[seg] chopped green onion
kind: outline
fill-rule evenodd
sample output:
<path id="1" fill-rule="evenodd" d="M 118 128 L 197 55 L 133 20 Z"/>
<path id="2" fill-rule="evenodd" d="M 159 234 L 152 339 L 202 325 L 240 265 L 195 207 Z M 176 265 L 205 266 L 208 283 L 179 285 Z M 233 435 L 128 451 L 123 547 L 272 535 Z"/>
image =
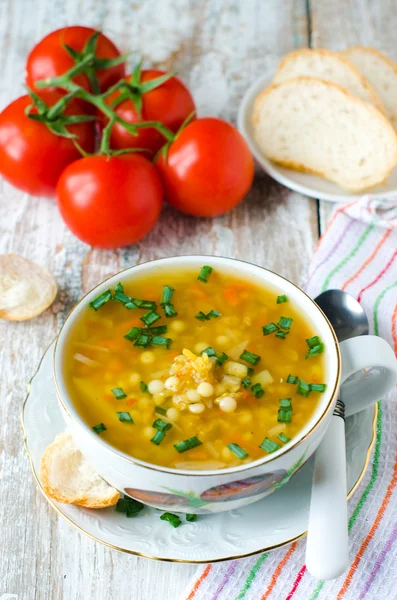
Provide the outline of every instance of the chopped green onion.
<path id="1" fill-rule="evenodd" d="M 147 384 L 143 381 L 141 381 L 140 384 L 140 389 L 142 393 L 148 393 L 148 388 Z"/>
<path id="2" fill-rule="evenodd" d="M 207 316 L 204 312 L 200 311 L 195 315 L 195 319 L 196 318 L 203 321 L 206 320 L 207 320 Z"/>
<path id="3" fill-rule="evenodd" d="M 170 303 L 168 303 L 164 305 L 163 308 L 165 315 L 167 318 L 176 316 L 179 314 L 175 311 L 174 306 L 174 305 Z"/>
<path id="4" fill-rule="evenodd" d="M 322 343 L 320 338 L 318 336 L 314 336 L 305 340 L 309 348 L 312 348 Z"/>
<path id="5" fill-rule="evenodd" d="M 103 423 L 99 423 L 99 424 L 91 428 L 99 435 L 102 432 L 107 430 L 107 428 Z"/>
<path id="6" fill-rule="evenodd" d="M 237 457 L 238 458 L 242 460 L 248 457 L 248 453 L 239 446 L 239 445 L 235 443 L 231 443 L 227 445 L 227 446 Z"/>
<path id="7" fill-rule="evenodd" d="M 203 266 L 199 274 L 197 279 L 203 282 L 208 282 L 208 280 L 213 270 L 212 267 L 208 266 Z"/>
<path id="8" fill-rule="evenodd" d="M 128 296 L 121 292 L 117 292 L 116 290 L 116 294 L 115 292 L 113 299 L 119 302 L 124 305 L 130 304 L 132 300 L 131 297 Z"/>
<path id="9" fill-rule="evenodd" d="M 195 436 L 193 437 L 177 443 L 173 447 L 180 453 L 181 453 L 198 446 L 202 444 L 202 442 Z"/>
<path id="10" fill-rule="evenodd" d="M 223 351 L 222 353 L 218 355 L 216 359 L 216 363 L 221 366 L 221 364 L 222 366 L 227 359 L 228 359 L 228 355 L 226 355 Z"/>
<path id="11" fill-rule="evenodd" d="M 154 412 L 163 416 L 165 416 L 167 411 L 163 407 L 159 406 L 156 406 Z"/>
<path id="12" fill-rule="evenodd" d="M 145 505 L 138 501 L 124 495 L 124 498 L 120 498 L 117 502 L 116 507 L 116 511 L 126 514 L 127 519 L 135 516 L 144 509 Z"/>
<path id="13" fill-rule="evenodd" d="M 255 365 L 261 360 L 260 356 L 250 352 L 246 350 L 244 350 L 242 354 L 241 354 L 239 358 L 249 363 L 250 364 Z"/>
<path id="14" fill-rule="evenodd" d="M 289 330 L 294 319 L 281 316 L 279 320 L 277 325 L 281 328 L 284 329 Z"/>
<path id="15" fill-rule="evenodd" d="M 155 336 L 158 335 L 162 335 L 162 334 L 167 332 L 167 325 L 160 325 L 162 326 L 157 326 L 153 327 L 145 328 L 142 329 L 142 333 L 144 333 Z"/>
<path id="16" fill-rule="evenodd" d="M 89 303 L 90 307 L 94 309 L 96 311 L 100 308 L 110 300 L 112 299 L 112 294 L 111 290 L 108 290 L 99 295 L 99 296 Z"/>
<path id="17" fill-rule="evenodd" d="M 292 440 L 282 432 L 277 436 L 283 443 L 287 443 Z"/>
<path id="18" fill-rule="evenodd" d="M 216 318 L 222 316 L 221 313 L 218 312 L 214 310 L 212 310 L 206 315 L 207 319 Z"/>
<path id="19" fill-rule="evenodd" d="M 310 384 L 306 382 L 299 379 L 298 384 L 297 393 L 305 397 L 308 397 L 310 390 Z"/>
<path id="20" fill-rule="evenodd" d="M 278 421 L 281 422 L 286 423 L 290 423 L 292 418 L 292 411 L 293 410 L 289 409 L 280 408 L 278 411 Z"/>
<path id="21" fill-rule="evenodd" d="M 136 298 L 131 298 L 132 302 L 135 308 L 156 310 L 157 305 L 156 302 L 152 301 L 138 299 Z"/>
<path id="22" fill-rule="evenodd" d="M 123 293 L 124 291 L 124 290 L 123 286 L 121 282 L 119 282 L 115 287 L 115 292 L 118 293 Z"/>
<path id="23" fill-rule="evenodd" d="M 242 381 L 242 386 L 246 389 L 248 389 L 249 388 L 251 384 L 251 379 L 250 381 L 249 377 L 247 377 L 243 380 Z"/>
<path id="24" fill-rule="evenodd" d="M 138 308 L 133 301 L 129 301 L 131 302 L 127 302 L 124 306 L 128 309 L 130 310 L 133 309 Z"/>
<path id="25" fill-rule="evenodd" d="M 172 424 L 168 422 L 166 422 L 161 419 L 157 419 L 153 422 L 152 427 L 160 431 L 165 432 L 172 428 Z"/>
<path id="26" fill-rule="evenodd" d="M 124 422 L 134 424 L 134 422 L 129 412 L 117 412 L 116 415 L 117 413 L 120 422 Z"/>
<path id="27" fill-rule="evenodd" d="M 250 378 L 254 373 L 254 369 L 250 367 L 249 366 L 247 373 L 247 374 Z"/>
<path id="28" fill-rule="evenodd" d="M 288 336 L 289 331 L 278 331 L 278 333 L 276 333 L 275 337 L 282 339 L 286 339 L 287 334 Z"/>
<path id="29" fill-rule="evenodd" d="M 150 440 L 153 444 L 158 445 L 161 443 L 165 436 L 165 433 L 162 431 L 157 430 L 154 436 L 154 437 Z"/>
<path id="30" fill-rule="evenodd" d="M 265 336 L 275 332 L 279 329 L 277 325 L 273 322 L 270 323 L 262 327 L 263 335 L 265 335 Z"/>
<path id="31" fill-rule="evenodd" d="M 163 285 L 163 291 L 160 304 L 162 305 L 170 303 L 173 293 L 175 289 L 167 285 Z"/>
<path id="32" fill-rule="evenodd" d="M 141 333 L 141 329 L 137 327 L 132 327 L 124 336 L 125 339 L 132 341 L 136 339 L 140 334 Z"/>
<path id="33" fill-rule="evenodd" d="M 279 295 L 277 298 L 277 304 L 284 303 L 288 301 L 288 299 L 286 295 Z"/>
<path id="34" fill-rule="evenodd" d="M 326 384 L 319 384 L 313 383 L 308 385 L 310 385 L 310 391 L 313 392 L 324 392 L 326 389 Z"/>
<path id="35" fill-rule="evenodd" d="M 149 327 L 154 323 L 162 317 L 155 312 L 156 311 L 150 310 L 142 317 L 139 319 L 148 327 Z"/>
<path id="36" fill-rule="evenodd" d="M 140 333 L 134 344 L 134 346 L 142 347 L 146 347 L 149 345 L 150 339 L 151 339 L 149 335 L 142 333 Z"/>
<path id="37" fill-rule="evenodd" d="M 161 336 L 154 336 L 151 341 L 151 344 L 155 346 L 160 346 L 164 347 L 168 349 L 172 343 L 172 339 Z"/>
<path id="38" fill-rule="evenodd" d="M 287 408 L 292 409 L 292 399 L 290 398 L 283 398 L 279 400 L 279 404 L 280 408 Z"/>
<path id="39" fill-rule="evenodd" d="M 264 391 L 260 383 L 255 383 L 251 388 L 251 390 L 256 398 L 259 398 L 263 396 L 265 392 Z"/>
<path id="40" fill-rule="evenodd" d="M 280 446 L 276 443 L 266 437 L 260 445 L 259 447 L 265 451 L 269 453 L 270 453 L 274 452 L 280 448 Z"/>
<path id="41" fill-rule="evenodd" d="M 197 521 L 197 515 L 195 514 L 186 514 L 186 521 L 190 522 L 194 522 Z"/>
<path id="42" fill-rule="evenodd" d="M 308 358 L 321 354 L 324 352 L 324 344 L 322 343 L 320 344 L 309 349 L 309 350 L 305 358 L 307 359 Z"/>
<path id="43" fill-rule="evenodd" d="M 182 522 L 180 518 L 180 517 L 172 513 L 166 512 L 167 513 L 163 513 L 160 517 L 161 520 L 166 521 L 175 528 L 179 527 L 179 524 L 180 526 Z"/>
<path id="44" fill-rule="evenodd" d="M 210 357 L 216 356 L 217 354 L 217 352 L 211 347 L 209 347 L 207 348 L 200 353 L 202 354 L 206 354 Z"/>
<path id="45" fill-rule="evenodd" d="M 118 400 L 126 398 L 127 396 L 122 388 L 114 388 L 111 390 L 114 395 L 116 398 Z"/>
<path id="46" fill-rule="evenodd" d="M 293 375 L 289 374 L 287 378 L 286 383 L 293 384 L 299 383 L 298 382 L 298 377 Z"/>

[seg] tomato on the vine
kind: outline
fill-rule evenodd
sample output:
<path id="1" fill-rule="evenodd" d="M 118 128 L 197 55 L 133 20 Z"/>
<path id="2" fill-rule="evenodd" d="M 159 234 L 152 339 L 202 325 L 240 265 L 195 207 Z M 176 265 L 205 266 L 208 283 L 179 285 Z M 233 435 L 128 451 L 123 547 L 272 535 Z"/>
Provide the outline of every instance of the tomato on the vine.
<path id="1" fill-rule="evenodd" d="M 70 26 L 53 31 L 36 44 L 28 56 L 26 67 L 26 85 L 33 90 L 37 81 L 62 75 L 73 67 L 76 61 L 66 49 L 65 45 L 78 53 L 82 53 L 88 42 L 96 32 L 93 28 L 80 26 Z M 100 69 L 95 69 L 95 74 L 102 92 L 122 78 L 125 73 L 125 62 Z M 121 56 L 119 51 L 110 39 L 100 32 L 94 44 L 94 55 L 99 59 L 117 59 Z M 79 74 L 72 80 L 86 90 L 93 91 L 92 84 L 87 74 Z"/>
<path id="2" fill-rule="evenodd" d="M 8 181 L 16 187 L 30 194 L 38 196 L 50 196 L 54 195 L 56 184 L 61 173 L 68 164 L 80 158 L 81 154 L 70 139 L 56 135 L 43 123 L 32 119 L 25 114 L 25 110 L 34 103 L 29 95 L 25 95 L 10 103 L 0 114 L 0 174 Z M 95 134 L 92 122 L 83 122 L 66 126 L 67 131 L 77 136 L 78 142 L 86 152 L 93 152 L 95 142 Z M 48 107 L 55 105 L 64 95 L 56 91 L 41 90 L 38 95 Z M 78 100 L 72 99 L 68 104 L 64 112 L 65 116 L 79 115 L 83 114 L 83 106 Z M 32 108 L 31 113 L 38 115 L 37 108 Z"/>
<path id="3" fill-rule="evenodd" d="M 162 205 L 163 191 L 160 179 L 155 168 L 151 162 L 139 154 L 132 153 L 116 156 L 95 156 L 83 158 L 66 167 L 59 180 L 56 191 L 58 206 L 66 224 L 80 240 L 95 247 L 104 248 L 117 248 L 135 243 L 149 232 L 159 217 Z"/>
<path id="4" fill-rule="evenodd" d="M 125 121 L 132 124 L 144 121 L 159 121 L 175 134 L 187 117 L 196 111 L 194 101 L 188 89 L 177 77 L 173 76 L 150 91 L 145 92 L 145 84 L 165 75 L 164 71 L 153 69 L 147 69 L 140 73 L 139 82 L 135 89 L 131 83 L 131 76 L 123 78 L 131 86 L 136 100 L 127 99 L 115 106 L 114 112 Z M 115 149 L 135 148 L 139 147 L 148 149 L 155 154 L 166 141 L 161 133 L 153 128 L 139 128 L 137 137 L 132 135 L 121 125 L 116 122 L 113 126 L 110 139 L 111 147 Z M 123 92 L 118 89 L 106 98 L 106 103 L 110 106 L 118 99 Z"/>
<path id="5" fill-rule="evenodd" d="M 248 192 L 252 184 L 254 173 L 254 162 L 247 144 L 237 129 L 225 121 L 217 118 L 202 118 L 188 124 L 164 152 L 160 153 L 156 163 L 164 185 L 166 199 L 168 203 L 185 214 L 202 217 L 216 216 L 227 212 L 240 202 Z"/>

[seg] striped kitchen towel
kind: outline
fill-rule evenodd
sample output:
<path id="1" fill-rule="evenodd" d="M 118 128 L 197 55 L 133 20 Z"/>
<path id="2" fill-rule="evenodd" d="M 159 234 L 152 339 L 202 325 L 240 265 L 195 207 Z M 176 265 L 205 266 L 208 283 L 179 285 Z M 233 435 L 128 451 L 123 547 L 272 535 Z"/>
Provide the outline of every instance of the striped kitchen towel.
<path id="1" fill-rule="evenodd" d="M 287 547 L 246 559 L 201 567 L 193 581 L 183 596 L 183 600 L 321 600 L 396 600 L 397 593 L 397 393 L 393 392 L 390 398 L 381 401 L 378 415 L 376 440 L 370 465 L 360 486 L 349 503 L 349 521 L 351 566 L 346 574 L 331 582 L 323 582 L 314 579 L 305 568 L 305 540 L 300 540 Z M 397 200 L 383 201 L 366 197 L 336 209 L 327 230 L 319 242 L 310 269 L 306 289 L 312 297 L 329 288 L 340 288 L 355 296 L 365 309 L 369 318 L 371 333 L 381 336 L 389 342 L 397 354 Z"/>

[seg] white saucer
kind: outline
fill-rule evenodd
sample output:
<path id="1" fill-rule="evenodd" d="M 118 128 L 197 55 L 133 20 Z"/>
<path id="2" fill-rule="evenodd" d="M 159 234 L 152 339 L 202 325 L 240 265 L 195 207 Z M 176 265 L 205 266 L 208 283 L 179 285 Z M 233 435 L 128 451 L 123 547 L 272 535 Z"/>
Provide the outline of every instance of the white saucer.
<path id="1" fill-rule="evenodd" d="M 255 159 L 270 176 L 283 185 L 302 194 L 316 199 L 348 203 L 364 194 L 351 194 L 341 188 L 336 184 L 311 174 L 303 173 L 282 167 L 271 161 L 264 156 L 255 141 L 251 123 L 251 117 L 255 100 L 259 93 L 271 84 L 272 78 L 266 75 L 255 81 L 247 90 L 240 105 L 237 118 L 237 126 L 245 138 Z M 397 168 L 395 168 L 384 184 L 376 186 L 369 191 L 371 197 L 384 199 L 394 196 L 397 192 Z"/>
<path id="2" fill-rule="evenodd" d="M 289 483 L 275 493 L 245 508 L 224 513 L 200 516 L 194 524 L 185 522 L 176 529 L 159 519 L 161 512 L 148 508 L 142 511 L 137 517 L 128 519 L 114 509 L 92 510 L 58 503 L 46 498 L 56 510 L 82 532 L 100 542 L 118 550 L 155 559 L 177 562 L 197 563 L 221 561 L 251 555 L 290 543 L 306 533 L 312 471 L 312 464 L 310 460 L 293 478 Z M 43 493 L 38 477 L 41 456 L 45 448 L 64 427 L 57 400 L 52 372 L 53 343 L 45 354 L 37 371 L 30 384 L 30 390 L 22 411 L 22 421 L 25 437 L 25 446 L 35 478 Z M 371 408 L 347 420 L 347 446 L 348 488 L 351 494 L 357 488 L 369 461 L 370 453 L 374 441 L 377 409 Z"/>

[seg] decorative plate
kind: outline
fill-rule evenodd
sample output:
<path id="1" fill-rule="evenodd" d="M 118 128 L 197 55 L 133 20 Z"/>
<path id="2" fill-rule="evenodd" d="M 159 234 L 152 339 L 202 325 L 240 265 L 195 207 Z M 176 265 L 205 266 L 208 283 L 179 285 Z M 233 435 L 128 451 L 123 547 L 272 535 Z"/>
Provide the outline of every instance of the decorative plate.
<path id="1" fill-rule="evenodd" d="M 270 176 L 283 185 L 302 194 L 316 199 L 347 203 L 363 195 L 363 193 L 353 194 L 342 189 L 336 184 L 314 175 L 300 172 L 285 168 L 278 165 L 265 157 L 256 143 L 251 122 L 251 118 L 256 97 L 267 87 L 271 84 L 272 78 L 267 75 L 255 81 L 247 91 L 240 105 L 237 118 L 237 126 L 245 138 L 255 159 Z M 395 195 L 397 191 L 397 168 L 395 168 L 384 183 L 368 190 L 372 197 L 385 199 Z"/>
<path id="2" fill-rule="evenodd" d="M 304 535 L 307 527 L 313 461 L 309 461 L 294 477 L 290 482 L 275 493 L 245 508 L 223 513 L 199 516 L 197 522 L 187 523 L 182 516 L 183 524 L 176 529 L 159 519 L 161 512 L 147 507 L 135 518 L 128 519 L 122 514 L 115 511 L 114 507 L 100 510 L 87 509 L 58 503 L 46 497 L 52 506 L 65 518 L 83 533 L 104 544 L 121 551 L 160 560 L 191 563 L 202 563 L 219 561 L 242 557 L 269 550 L 289 543 Z M 41 457 L 46 447 L 65 427 L 58 405 L 52 373 L 53 343 L 46 352 L 33 379 L 23 408 L 22 417 L 26 449 L 36 481 L 44 495 L 38 476 Z M 377 409 L 370 408 L 346 420 L 348 490 L 351 495 L 358 486 L 367 466 L 375 436 L 375 428 Z"/>

